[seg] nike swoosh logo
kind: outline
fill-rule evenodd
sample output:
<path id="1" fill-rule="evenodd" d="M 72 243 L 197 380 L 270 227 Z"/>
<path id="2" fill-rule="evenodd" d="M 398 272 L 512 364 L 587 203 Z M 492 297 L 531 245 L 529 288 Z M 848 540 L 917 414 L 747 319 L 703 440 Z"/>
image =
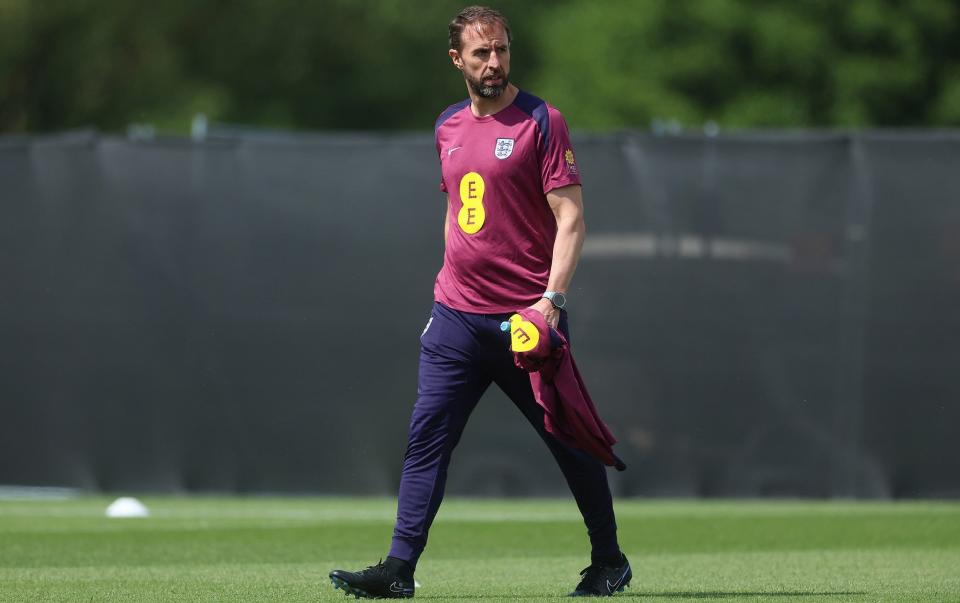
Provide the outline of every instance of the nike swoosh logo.
<path id="1" fill-rule="evenodd" d="M 453 152 L 462 148 L 462 146 L 456 146 L 458 147 L 453 147 L 447 150 L 448 156 L 450 156 Z"/>
<path id="2" fill-rule="evenodd" d="M 606 585 L 608 590 L 608 593 L 613 594 L 623 581 L 630 570 L 629 564 L 626 569 L 619 579 L 615 583 L 611 584 L 609 580 L 606 581 Z"/>
<path id="3" fill-rule="evenodd" d="M 406 593 L 410 592 L 410 589 L 406 589 L 402 587 L 402 586 L 399 582 L 395 581 L 389 585 L 389 591 L 396 593 Z"/>

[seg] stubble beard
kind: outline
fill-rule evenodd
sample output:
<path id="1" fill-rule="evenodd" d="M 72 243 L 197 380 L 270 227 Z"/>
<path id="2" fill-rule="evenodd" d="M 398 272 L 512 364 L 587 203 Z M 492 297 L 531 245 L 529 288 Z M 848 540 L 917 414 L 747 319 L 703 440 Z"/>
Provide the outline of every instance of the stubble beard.
<path id="1" fill-rule="evenodd" d="M 496 74 L 502 80 L 500 84 L 493 86 L 485 84 L 481 79 L 476 79 L 464 74 L 465 79 L 473 92 L 483 98 L 491 99 L 498 98 L 506 89 L 509 83 L 508 77 L 504 74 Z"/>

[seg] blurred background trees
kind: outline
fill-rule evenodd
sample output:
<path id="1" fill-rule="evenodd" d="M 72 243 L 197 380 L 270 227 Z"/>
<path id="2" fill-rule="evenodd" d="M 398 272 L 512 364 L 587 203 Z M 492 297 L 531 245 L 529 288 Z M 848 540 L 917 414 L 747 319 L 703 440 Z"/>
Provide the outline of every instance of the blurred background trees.
<path id="1" fill-rule="evenodd" d="M 197 112 L 215 121 L 295 129 L 429 129 L 440 110 L 465 96 L 463 85 L 446 58 L 446 23 L 466 2 L 443 0 L 202 0 L 146 3 L 115 0 L 0 0 L 0 132 L 43 132 L 90 126 L 117 132 L 133 122 L 153 124 L 159 131 L 184 132 Z M 557 105 L 576 129 L 648 128 L 653 121 L 672 121 L 695 129 L 712 122 L 724 128 L 960 126 L 960 4 L 951 0 L 506 0 L 492 4 L 507 13 L 514 32 L 512 81 Z"/>

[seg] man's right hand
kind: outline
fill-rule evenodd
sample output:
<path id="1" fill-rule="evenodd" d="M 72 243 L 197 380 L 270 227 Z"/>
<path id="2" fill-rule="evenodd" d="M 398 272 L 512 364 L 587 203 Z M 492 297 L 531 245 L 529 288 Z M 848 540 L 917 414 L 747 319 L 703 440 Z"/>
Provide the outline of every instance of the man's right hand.
<path id="1" fill-rule="evenodd" d="M 528 308 L 542 313 L 547 323 L 551 328 L 556 329 L 558 325 L 560 316 L 560 310 L 556 308 L 550 300 L 545 298 L 542 298 Z"/>

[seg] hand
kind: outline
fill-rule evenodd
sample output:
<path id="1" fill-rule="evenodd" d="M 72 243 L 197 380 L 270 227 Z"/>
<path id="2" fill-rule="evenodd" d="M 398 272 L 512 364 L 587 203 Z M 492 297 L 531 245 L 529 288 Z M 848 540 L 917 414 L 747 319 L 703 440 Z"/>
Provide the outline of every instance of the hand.
<path id="1" fill-rule="evenodd" d="M 545 298 L 542 298 L 528 308 L 542 313 L 549 327 L 556 329 L 557 328 L 560 316 L 560 310 L 554 307 L 551 301 Z"/>

